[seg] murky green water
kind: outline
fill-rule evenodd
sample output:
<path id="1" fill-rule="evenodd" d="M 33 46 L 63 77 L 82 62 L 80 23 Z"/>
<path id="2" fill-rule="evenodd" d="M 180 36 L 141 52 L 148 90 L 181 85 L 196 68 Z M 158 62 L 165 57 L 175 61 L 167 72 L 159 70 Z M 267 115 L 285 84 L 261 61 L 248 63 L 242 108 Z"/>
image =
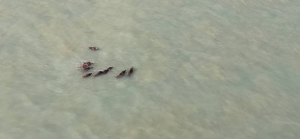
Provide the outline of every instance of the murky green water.
<path id="1" fill-rule="evenodd" d="M 300 33 L 300 0 L 188 0 L 77 0 L 52 1 L 22 0 L 0 0 L 0 58 L 1 64 L 0 73 L 0 139 L 300 139 L 300 133 Z M 84 74 L 76 69 L 83 60 L 95 62 L 91 71 L 94 73 L 110 66 L 115 67 L 108 74 L 98 77 L 80 78 Z M 132 77 L 114 78 L 119 72 L 132 66 L 136 68 Z M 96 45 L 101 51 L 91 51 L 86 47 Z"/>

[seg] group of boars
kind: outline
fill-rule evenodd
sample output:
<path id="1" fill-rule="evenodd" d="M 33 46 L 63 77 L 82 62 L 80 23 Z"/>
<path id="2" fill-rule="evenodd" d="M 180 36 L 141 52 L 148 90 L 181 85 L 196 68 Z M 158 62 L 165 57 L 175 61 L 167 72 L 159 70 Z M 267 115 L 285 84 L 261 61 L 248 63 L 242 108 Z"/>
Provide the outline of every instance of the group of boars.
<path id="1" fill-rule="evenodd" d="M 83 62 L 81 66 L 79 67 L 81 70 L 82 71 L 87 71 L 93 68 L 93 67 L 90 66 L 94 63 L 90 62 Z M 95 75 L 94 73 L 94 77 L 108 73 L 112 68 L 113 70 L 113 67 L 109 67 L 106 69 L 98 71 Z M 119 78 L 125 75 L 126 74 L 126 70 L 124 70 L 120 72 L 116 77 L 117 78 Z M 128 72 L 127 75 L 130 76 L 133 72 L 133 67 L 131 67 Z M 88 73 L 82 76 L 84 78 L 88 77 L 92 75 L 92 73 Z M 100 48 L 94 47 L 89 47 L 89 49 L 95 51 L 99 49 Z"/>

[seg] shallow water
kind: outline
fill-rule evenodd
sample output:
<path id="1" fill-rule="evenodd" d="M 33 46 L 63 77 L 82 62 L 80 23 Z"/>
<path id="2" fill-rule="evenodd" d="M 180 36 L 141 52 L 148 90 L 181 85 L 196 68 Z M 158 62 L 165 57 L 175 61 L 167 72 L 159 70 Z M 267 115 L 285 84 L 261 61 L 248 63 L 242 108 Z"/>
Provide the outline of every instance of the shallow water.
<path id="1" fill-rule="evenodd" d="M 170 139 L 299 139 L 300 135 L 300 61 L 300 0 L 271 0 L 267 1 L 255 0 L 146 0 L 142 1 L 134 0 L 67 0 L 63 1 L 11 0 L 0 0 L 0 58 L 1 64 L 0 73 L 0 139 Z M 108 74 L 98 77 L 80 78 L 84 74 L 76 68 L 84 61 L 91 61 L 95 63 L 91 71 L 94 73 L 110 66 L 114 67 Z M 132 66 L 136 69 L 131 77 L 114 78 L 119 72 Z M 90 51 L 87 46 L 98 46 L 100 51 Z"/>

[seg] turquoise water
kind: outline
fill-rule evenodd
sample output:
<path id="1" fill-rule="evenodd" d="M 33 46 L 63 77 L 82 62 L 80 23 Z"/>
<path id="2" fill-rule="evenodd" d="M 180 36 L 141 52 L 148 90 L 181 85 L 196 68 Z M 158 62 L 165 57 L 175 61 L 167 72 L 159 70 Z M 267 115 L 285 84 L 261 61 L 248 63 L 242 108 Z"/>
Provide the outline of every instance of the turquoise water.
<path id="1" fill-rule="evenodd" d="M 270 0 L 266 1 L 256 0 L 148 0 L 67 0 L 63 1 L 55 0 L 48 1 L 26 0 L 0 0 L 0 58 L 1 64 L 0 73 L 0 139 L 197 139 L 299 139 L 300 135 L 300 32 L 300 0 Z M 108 74 L 98 77 L 80 78 L 84 74 L 76 68 L 84 61 L 91 61 L 95 63 L 91 72 L 95 73 L 110 66 L 114 67 Z M 132 66 L 136 69 L 131 77 L 114 78 L 119 72 Z M 87 46 L 98 46 L 100 51 L 90 51 Z"/>

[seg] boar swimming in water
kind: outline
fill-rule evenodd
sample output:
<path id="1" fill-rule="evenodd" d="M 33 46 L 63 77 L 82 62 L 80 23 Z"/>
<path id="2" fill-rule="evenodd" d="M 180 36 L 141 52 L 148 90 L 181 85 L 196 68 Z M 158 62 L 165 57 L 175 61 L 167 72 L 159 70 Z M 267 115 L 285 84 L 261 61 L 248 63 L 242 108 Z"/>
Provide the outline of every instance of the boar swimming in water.
<path id="1" fill-rule="evenodd" d="M 84 78 L 88 77 L 92 75 L 92 73 L 89 73 L 82 76 Z"/>
<path id="2" fill-rule="evenodd" d="M 95 51 L 99 49 L 100 48 L 94 47 L 89 47 L 89 49 Z"/>
<path id="3" fill-rule="evenodd" d="M 133 72 L 133 68 L 132 66 L 129 70 L 127 75 L 130 76 Z"/>
<path id="4" fill-rule="evenodd" d="M 123 76 L 126 72 L 126 70 L 124 70 L 115 77 L 118 78 L 119 78 Z"/>

